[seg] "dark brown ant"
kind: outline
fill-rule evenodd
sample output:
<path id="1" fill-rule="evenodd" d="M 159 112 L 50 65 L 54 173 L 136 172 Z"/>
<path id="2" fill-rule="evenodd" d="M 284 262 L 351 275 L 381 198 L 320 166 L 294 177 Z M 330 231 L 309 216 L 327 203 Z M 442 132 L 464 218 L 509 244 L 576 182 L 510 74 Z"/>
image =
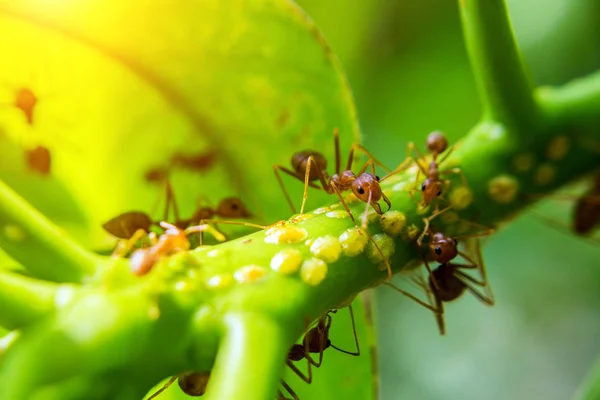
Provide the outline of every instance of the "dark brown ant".
<path id="1" fill-rule="evenodd" d="M 215 220 L 211 218 L 216 216 L 224 218 L 249 218 L 253 216 L 240 199 L 233 197 L 229 197 L 221 200 L 216 208 L 208 207 L 199 207 L 194 213 L 191 218 L 183 219 L 179 218 L 179 212 L 172 188 L 168 180 L 165 185 L 166 193 L 166 200 L 163 218 L 163 221 L 169 220 L 168 215 L 172 206 L 174 217 L 173 225 L 181 229 L 185 229 L 193 224 L 200 222 L 205 223 L 218 224 L 241 225 L 264 229 L 264 226 L 241 221 L 235 221 Z M 136 211 L 131 211 L 118 215 L 102 225 L 107 232 L 120 239 L 130 239 L 139 229 L 149 233 L 153 226 L 158 226 L 161 221 L 154 221 L 147 213 Z"/>
<path id="2" fill-rule="evenodd" d="M 331 310 L 318 320 L 317 325 L 309 330 L 304 336 L 301 344 L 294 344 L 291 348 L 288 353 L 287 365 L 297 376 L 309 384 L 312 382 L 312 366 L 318 368 L 322 365 L 323 357 L 323 353 L 327 348 L 331 347 L 343 353 L 358 357 L 360 354 L 359 342 L 356 334 L 356 330 L 352 307 L 350 304 L 348 307 L 350 313 L 352 325 L 356 348 L 355 352 L 344 350 L 332 344 L 329 338 L 329 332 L 332 321 L 331 313 L 336 313 L 338 310 Z M 308 371 L 306 375 L 295 366 L 293 362 L 300 361 L 303 359 L 307 359 Z M 289 385 L 282 380 L 282 385 L 294 400 L 298 400 L 299 398 Z M 312 358 L 311 353 L 320 355 L 317 362 Z M 281 392 L 282 391 L 278 391 L 279 398 L 285 398 Z"/>
<path id="3" fill-rule="evenodd" d="M 206 224 L 191 226 L 183 230 L 172 224 L 163 221 L 159 224 L 166 231 L 157 238 L 153 232 L 149 234 L 145 231 L 141 229 L 135 232 L 133 236 L 124 242 L 120 242 L 112 256 L 122 256 L 128 253 L 142 237 L 148 235 L 151 243 L 151 247 L 137 249 L 131 254 L 130 261 L 131 270 L 135 275 L 140 276 L 148 274 L 161 257 L 170 255 L 179 252 L 190 250 L 190 242 L 187 235 L 191 233 L 209 231 L 218 241 L 224 241 L 227 239 L 212 227 Z"/>
<path id="4" fill-rule="evenodd" d="M 494 304 L 493 295 L 487 281 L 487 276 L 480 247 L 479 240 L 475 240 L 475 252 L 478 259 L 476 263 L 471 257 L 458 249 L 458 239 L 468 238 L 472 240 L 477 237 L 489 235 L 494 229 L 488 229 L 487 231 L 472 235 L 451 238 L 440 232 L 434 233 L 428 245 L 432 259 L 440 264 L 432 271 L 426 256 L 423 260 L 429 273 L 429 277 L 426 283 L 420 276 L 412 280 L 423 289 L 429 297 L 432 296 L 436 306 L 424 302 L 415 296 L 389 283 L 384 283 L 423 306 L 434 312 L 441 335 L 445 334 L 444 312 L 443 303 L 454 300 L 461 296 L 464 291 L 468 290 L 486 304 L 490 306 Z M 483 280 L 478 280 L 464 273 L 461 269 L 479 269 Z M 450 262 L 459 255 L 464 258 L 469 264 L 460 264 Z M 485 294 L 478 292 L 473 283 L 484 288 Z"/>
<path id="5" fill-rule="evenodd" d="M 308 195 L 308 186 L 321 190 L 329 194 L 336 194 L 355 226 L 359 227 L 355 219 L 341 193 L 351 191 L 360 200 L 367 204 L 363 217 L 361 226 L 382 256 L 388 272 L 388 279 L 392 276 L 391 266 L 380 248 L 376 245 L 371 236 L 366 230 L 368 219 L 368 210 L 370 205 L 379 215 L 383 213 L 378 203 L 382 198 L 391 209 L 391 202 L 381 189 L 379 183 L 398 171 L 391 172 L 382 179 L 375 175 L 375 163 L 388 171 L 390 171 L 360 144 L 354 143 L 350 150 L 345 170 L 341 171 L 341 159 L 339 141 L 339 132 L 337 127 L 334 131 L 335 163 L 335 174 L 330 177 L 327 171 L 327 159 L 320 153 L 313 150 L 305 150 L 295 153 L 292 157 L 291 161 L 294 171 L 280 165 L 274 165 L 274 171 L 278 181 L 293 212 L 295 213 L 295 208 L 280 176 L 279 170 L 299 180 L 304 182 L 304 193 L 300 213 L 303 214 L 305 205 Z M 366 154 L 370 158 L 356 175 L 351 169 L 353 163 L 355 148 Z M 365 172 L 370 165 L 372 173 Z M 314 183 L 318 178 L 320 185 Z"/>
<path id="6" fill-rule="evenodd" d="M 494 298 L 488 283 L 485 265 L 481 254 L 480 243 L 478 239 L 474 239 L 477 264 L 469 260 L 471 259 L 458 252 L 469 261 L 468 265 L 449 262 L 442 263 L 435 268 L 429 277 L 428 286 L 435 300 L 437 310 L 436 317 L 439 329 L 441 334 L 445 335 L 444 310 L 443 302 L 453 301 L 458 298 L 467 290 L 485 304 L 491 307 L 494 303 Z M 481 280 L 476 279 L 462 271 L 464 269 L 479 269 L 481 276 Z M 478 285 L 484 289 L 485 293 L 480 293 L 474 285 Z"/>
<path id="7" fill-rule="evenodd" d="M 152 400 L 168 388 L 176 379 L 181 390 L 186 394 L 193 397 L 198 397 L 205 394 L 210 374 L 209 372 L 193 372 L 189 373 L 186 373 L 174 376 L 158 390 L 151 395 L 147 400 Z"/>

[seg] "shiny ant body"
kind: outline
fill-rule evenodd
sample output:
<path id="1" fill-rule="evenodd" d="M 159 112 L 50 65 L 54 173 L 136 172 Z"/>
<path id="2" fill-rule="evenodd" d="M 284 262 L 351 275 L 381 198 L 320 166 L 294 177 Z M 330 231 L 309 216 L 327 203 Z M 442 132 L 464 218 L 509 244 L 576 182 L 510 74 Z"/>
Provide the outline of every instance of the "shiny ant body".
<path id="1" fill-rule="evenodd" d="M 264 229 L 265 227 L 260 225 L 249 223 L 250 222 L 217 220 L 211 219 L 217 216 L 223 218 L 248 218 L 253 217 L 251 213 L 239 198 L 233 197 L 229 197 L 221 200 L 216 208 L 206 206 L 197 208 L 191 218 L 185 219 L 180 219 L 177 205 L 172 188 L 168 180 L 165 185 L 166 191 L 166 201 L 163 218 L 164 221 L 168 220 L 169 209 L 173 207 L 174 220 L 172 224 L 180 229 L 185 229 L 197 223 L 240 225 Z M 159 226 L 162 222 L 154 220 L 146 212 L 132 211 L 118 215 L 102 225 L 107 232 L 118 238 L 125 239 L 131 238 L 136 232 L 142 230 L 149 233 L 153 226 Z M 201 235 L 201 245 L 203 240 L 203 235 Z M 224 236 L 222 232 L 219 231 L 220 235 Z"/>
<path id="2" fill-rule="evenodd" d="M 274 165 L 274 172 L 293 213 L 297 212 L 278 172 L 283 172 L 305 183 L 303 200 L 300 213 L 303 214 L 309 186 L 319 190 L 323 190 L 329 194 L 337 194 L 342 203 L 355 223 L 354 218 L 342 197 L 341 193 L 351 191 L 357 198 L 373 207 L 378 214 L 382 214 L 381 208 L 378 203 L 382 198 L 390 208 L 391 203 L 379 186 L 380 179 L 375 175 L 374 163 L 389 171 L 386 167 L 361 145 L 355 143 L 350 150 L 345 170 L 341 171 L 341 159 L 339 141 L 339 132 L 337 127 L 334 131 L 335 161 L 335 174 L 330 176 L 327 171 L 327 160 L 324 155 L 314 150 L 305 150 L 294 153 L 291 160 L 293 171 L 280 165 Z M 351 171 L 355 149 L 359 149 L 370 158 L 356 175 L 352 170 Z M 365 172 L 370 164 L 372 168 L 372 173 Z M 319 180 L 320 186 L 314 182 Z"/>
<path id="3" fill-rule="evenodd" d="M 174 376 L 158 390 L 151 395 L 147 400 L 151 400 L 159 395 L 170 386 L 176 379 L 181 390 L 186 394 L 193 397 L 198 397 L 205 394 L 210 374 L 209 372 L 192 372 L 190 373 L 186 373 Z"/>
<path id="4" fill-rule="evenodd" d="M 149 247 L 137 249 L 131 254 L 130 261 L 131 271 L 138 276 L 142 276 L 148 273 L 158 261 L 161 257 L 170 255 L 179 252 L 190 250 L 190 242 L 187 235 L 191 233 L 209 231 L 218 241 L 223 241 L 227 239 L 212 227 L 206 224 L 191 226 L 183 230 L 172 224 L 162 221 L 159 225 L 166 231 L 157 238 L 153 232 L 149 234 L 142 229 L 138 230 L 129 239 L 124 242 L 120 242 L 113 254 L 115 256 L 122 256 L 127 254 L 135 245 L 142 238 L 147 235 L 150 240 L 151 246 Z"/>
<path id="5" fill-rule="evenodd" d="M 283 172 L 299 180 L 304 182 L 304 194 L 300 214 L 303 214 L 305 205 L 308 195 L 308 186 L 321 190 L 329 194 L 336 194 L 355 226 L 359 227 L 354 217 L 342 195 L 343 192 L 350 191 L 360 200 L 367 204 L 363 217 L 361 227 L 369 237 L 384 260 L 388 273 L 388 279 L 392 276 L 391 266 L 383 253 L 366 229 L 368 220 L 368 210 L 370 205 L 380 216 L 383 212 L 378 202 L 382 199 L 388 206 L 388 210 L 391 206 L 391 202 L 380 187 L 380 182 L 397 172 L 391 172 L 382 179 L 375 175 L 375 163 L 388 171 L 390 171 L 360 144 L 355 144 L 351 147 L 345 170 L 341 171 L 341 159 L 339 141 L 339 132 L 337 127 L 334 131 L 335 163 L 335 174 L 330 177 L 327 171 L 327 160 L 323 154 L 313 150 L 305 150 L 297 152 L 292 156 L 291 162 L 293 171 L 280 165 L 274 165 L 274 171 L 277 179 L 293 212 L 295 212 L 295 207 L 284 185 L 279 172 Z M 351 169 L 353 163 L 355 148 L 366 154 L 370 158 L 356 175 Z M 371 174 L 365 171 L 371 166 Z M 314 182 L 318 180 L 320 186 Z"/>
<path id="6" fill-rule="evenodd" d="M 355 356 L 360 356 L 360 351 L 353 314 L 352 305 L 348 306 L 350 313 L 356 348 L 355 352 L 344 350 L 332 344 L 329 338 L 329 332 L 332 321 L 331 313 L 337 312 L 337 310 L 331 310 L 318 320 L 317 325 L 306 332 L 304 336 L 301 344 L 294 344 L 289 350 L 286 365 L 301 379 L 310 384 L 312 381 L 312 366 L 318 368 L 322 365 L 323 357 L 323 352 L 328 348 L 333 348 L 343 353 Z M 296 367 L 293 362 L 301 361 L 303 359 L 307 359 L 308 371 L 306 375 Z M 282 380 L 282 385 L 294 400 L 299 400 L 298 396 L 286 382 Z M 319 358 L 316 362 L 310 354 L 319 354 Z M 287 399 L 280 390 L 278 393 L 280 399 Z"/>
<path id="7" fill-rule="evenodd" d="M 490 306 L 494 304 L 494 299 L 487 278 L 485 266 L 481 252 L 479 241 L 476 237 L 489 235 L 493 230 L 488 231 L 473 235 L 451 238 L 440 232 L 431 234 L 431 239 L 428 245 L 430 252 L 430 257 L 440 264 L 432 270 L 426 257 L 422 258 L 429 273 L 428 280 L 424 281 L 419 275 L 412 280 L 425 291 L 431 303 L 436 305 L 426 303 L 415 296 L 389 283 L 387 285 L 425 307 L 434 312 L 441 335 L 445 335 L 444 308 L 443 303 L 457 299 L 466 291 L 470 292 L 485 304 Z M 477 262 L 473 261 L 471 257 L 458 249 L 458 243 L 457 239 L 470 238 L 474 243 Z M 467 270 L 479 269 L 481 276 L 481 280 L 476 279 L 464 272 L 465 268 Z M 451 262 L 459 255 L 464 258 L 468 263 L 457 263 Z M 475 286 L 483 287 L 485 293 L 481 293 Z"/>

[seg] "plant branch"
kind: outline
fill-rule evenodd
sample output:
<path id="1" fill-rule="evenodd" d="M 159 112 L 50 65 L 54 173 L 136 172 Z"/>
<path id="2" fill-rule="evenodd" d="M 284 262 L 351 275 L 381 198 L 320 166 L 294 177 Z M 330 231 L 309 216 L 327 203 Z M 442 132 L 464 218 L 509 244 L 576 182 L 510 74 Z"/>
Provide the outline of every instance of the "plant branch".
<path id="1" fill-rule="evenodd" d="M 580 120 L 597 122 L 600 118 L 600 69 L 594 73 L 584 77 L 576 79 L 563 86 L 555 87 L 541 87 L 536 90 L 536 97 L 538 102 L 548 115 L 555 119 L 575 121 Z"/>
<path id="2" fill-rule="evenodd" d="M 283 369 L 285 356 L 289 347 L 283 327 L 263 315 L 245 313 L 228 313 L 224 317 L 225 332 L 210 379 L 209 386 L 206 395 L 207 400 L 223 400 L 230 399 L 263 400 L 275 398 L 275 388 L 278 384 Z"/>
<path id="3" fill-rule="evenodd" d="M 57 306 L 57 302 L 61 293 L 68 296 L 72 292 L 74 288 L 43 281 L 4 271 L 0 271 L 0 304 L 2 304 L 0 311 L 0 326 L 10 329 L 17 329 L 29 324 L 54 310 Z"/>
<path id="4" fill-rule="evenodd" d="M 513 33 L 504 0 L 460 0 L 461 15 L 467 48 L 483 104 L 484 112 L 483 119 L 496 121 L 519 129 L 513 133 L 517 135 L 523 132 L 528 132 L 535 128 L 537 122 L 539 111 L 534 100 L 532 87 L 524 70 L 522 60 Z"/>
<path id="5" fill-rule="evenodd" d="M 94 273 L 99 260 L 96 256 L 82 248 L 11 189 L 5 183 L 0 180 L 0 242 L 0 246 L 6 253 L 24 266 L 34 277 L 59 282 L 80 282 L 84 277 Z"/>

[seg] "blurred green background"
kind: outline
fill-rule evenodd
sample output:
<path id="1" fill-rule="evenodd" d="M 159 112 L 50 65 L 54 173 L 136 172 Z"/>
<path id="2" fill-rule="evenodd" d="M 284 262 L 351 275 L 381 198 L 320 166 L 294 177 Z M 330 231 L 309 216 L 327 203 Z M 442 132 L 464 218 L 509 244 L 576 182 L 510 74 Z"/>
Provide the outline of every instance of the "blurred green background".
<path id="1" fill-rule="evenodd" d="M 591 244 L 575 238 L 567 233 L 569 202 L 547 201 L 538 212 L 564 222 L 565 230 L 552 229 L 530 214 L 523 215 L 491 238 L 483 251 L 497 304 L 488 309 L 469 295 L 446 307 L 447 337 L 440 337 L 432 314 L 387 288 L 379 288 L 375 294 L 378 319 L 379 356 L 382 399 L 565 399 L 570 398 L 600 352 L 600 322 L 596 312 L 600 307 L 600 240 Z M 444 131 L 454 141 L 466 134 L 479 118 L 480 106 L 464 46 L 456 1 L 444 0 L 326 0 L 298 0 L 299 4 L 311 15 L 340 59 L 354 93 L 366 147 L 390 166 L 405 158 L 406 141 L 421 143 L 428 132 L 438 129 Z M 600 68 L 600 0 L 507 0 L 520 45 L 534 81 L 539 85 L 560 84 Z M 364 355 L 355 359 L 329 350 L 324 370 L 316 372 L 316 384 L 322 387 L 300 398 L 334 398 L 341 382 L 326 382 L 327 365 L 343 366 L 347 369 L 358 368 L 368 361 L 367 328 L 362 324 L 358 329 Z M 332 340 L 342 348 L 352 349 L 351 338 L 340 335 L 350 327 L 345 310 L 335 316 Z M 123 190 L 122 197 L 140 209 L 149 209 L 156 193 L 134 195 Z M 187 398 L 175 390 L 170 390 L 163 398 Z M 72 215 L 78 214 L 72 208 L 59 204 Z M 138 147 L 142 136 L 131 139 Z M 316 81 L 323 93 L 329 88 Z M 302 393 L 301 382 L 292 386 Z M 113 88 L 107 88 L 106 95 L 111 96 Z M 99 196 L 97 201 L 104 204 L 106 199 Z M 311 202 L 318 197 L 311 193 Z M 289 157 L 281 154 L 282 162 Z"/>
<path id="2" fill-rule="evenodd" d="M 382 399 L 569 399 L 600 352 L 600 241 L 591 244 L 549 227 L 528 213 L 494 235 L 483 251 L 497 305 L 487 308 L 470 295 L 446 307 L 447 337 L 440 337 L 432 314 L 385 287 L 376 290 L 377 301 L 381 394 Z M 340 58 L 354 92 L 366 146 L 388 163 L 393 164 L 404 156 L 405 142 L 413 140 L 420 144 L 427 133 L 436 129 L 444 131 L 454 140 L 464 135 L 480 117 L 480 106 L 464 46 L 456 2 L 443 0 L 403 1 L 380 0 L 353 2 L 351 7 L 346 0 L 299 0 L 301 4 L 314 19 Z M 560 84 L 600 68 L 600 3 L 596 0 L 509 0 L 508 5 L 520 46 L 534 81 L 537 85 Z M 569 202 L 548 201 L 539 212 L 568 224 Z"/>

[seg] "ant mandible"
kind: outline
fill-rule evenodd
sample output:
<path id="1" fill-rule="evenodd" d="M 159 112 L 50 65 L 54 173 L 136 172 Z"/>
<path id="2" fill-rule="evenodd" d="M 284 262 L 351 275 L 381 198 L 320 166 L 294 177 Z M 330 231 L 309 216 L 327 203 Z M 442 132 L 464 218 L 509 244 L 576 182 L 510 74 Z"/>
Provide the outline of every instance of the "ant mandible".
<path id="1" fill-rule="evenodd" d="M 350 314 L 356 348 L 355 352 L 344 350 L 332 344 L 329 338 L 329 332 L 332 321 L 331 313 L 336 313 L 338 310 L 331 310 L 318 320 L 317 325 L 309 330 L 304 336 L 301 344 L 294 344 L 288 353 L 288 358 L 286 363 L 293 372 L 300 378 L 309 384 L 312 382 L 312 366 L 319 368 L 322 364 L 324 350 L 331 347 L 343 353 L 355 356 L 360 356 L 360 351 L 353 314 L 352 305 L 348 306 Z M 300 361 L 306 358 L 308 367 L 307 376 L 292 363 L 295 361 Z M 298 396 L 286 382 L 282 380 L 282 385 L 294 400 L 299 400 Z M 311 357 L 311 353 L 319 353 L 319 358 L 318 362 Z M 278 393 L 280 398 L 285 398 L 280 391 Z"/>
<path id="2" fill-rule="evenodd" d="M 204 395 L 208 382 L 210 376 L 210 372 L 193 372 L 189 373 L 186 373 L 174 376 L 158 390 L 151 395 L 147 400 L 152 400 L 172 385 L 172 384 L 176 379 L 180 388 L 187 395 L 194 397 L 198 397 Z"/>

